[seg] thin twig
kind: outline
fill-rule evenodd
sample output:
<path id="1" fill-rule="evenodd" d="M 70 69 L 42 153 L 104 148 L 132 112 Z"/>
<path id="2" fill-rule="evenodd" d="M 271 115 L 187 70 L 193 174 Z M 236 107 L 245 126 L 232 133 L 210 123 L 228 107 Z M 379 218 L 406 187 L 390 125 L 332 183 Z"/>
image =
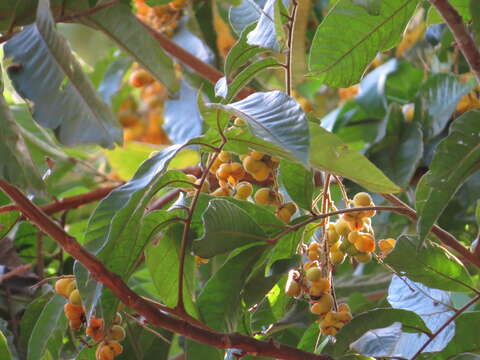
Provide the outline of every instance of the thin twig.
<path id="1" fill-rule="evenodd" d="M 134 316 L 126 312 L 124 314 L 128 317 L 133 320 L 137 323 L 145 330 L 152 333 L 153 334 L 161 339 L 165 342 L 169 344 L 171 344 L 171 341 L 163 336 L 163 335 L 147 326 L 147 325 L 140 320 L 138 319 Z"/>
<path id="2" fill-rule="evenodd" d="M 287 24 L 288 34 L 287 45 L 288 49 L 287 58 L 285 65 L 285 81 L 286 91 L 287 95 L 292 96 L 292 76 L 293 78 L 292 69 L 293 57 L 294 55 L 292 50 L 293 44 L 293 30 L 297 12 L 298 4 L 297 0 L 292 0 L 292 11 L 289 20 Z"/>
<path id="3" fill-rule="evenodd" d="M 416 359 L 427 347 L 445 328 L 461 314 L 478 301 L 480 300 L 480 295 L 478 295 L 466 304 L 461 308 L 456 311 L 454 315 L 453 315 L 441 326 L 435 331 L 432 335 L 421 347 L 415 354 L 411 359 L 412 360 Z"/>
<path id="4" fill-rule="evenodd" d="M 451 30 L 457 44 L 459 48 L 462 52 L 472 71 L 476 76 L 479 83 L 480 81 L 480 52 L 476 45 L 474 40 L 468 31 L 461 17 L 454 7 L 446 0 L 429 0 L 432 5 L 436 8 Z"/>
<path id="5" fill-rule="evenodd" d="M 30 263 L 28 264 L 26 264 L 18 266 L 14 268 L 8 272 L 0 276 L 0 284 L 9 279 L 15 276 L 21 275 L 22 274 L 26 272 L 32 268 L 32 264 Z"/>

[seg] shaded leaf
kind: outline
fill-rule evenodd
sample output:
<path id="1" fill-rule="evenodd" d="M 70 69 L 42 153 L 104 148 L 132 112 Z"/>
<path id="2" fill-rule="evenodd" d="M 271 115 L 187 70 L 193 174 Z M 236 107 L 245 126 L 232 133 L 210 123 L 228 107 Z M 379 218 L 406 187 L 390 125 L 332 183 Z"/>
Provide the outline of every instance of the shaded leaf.
<path id="1" fill-rule="evenodd" d="M 417 5 L 417 0 L 384 0 L 381 5 L 380 14 L 376 16 L 368 14 L 364 7 L 355 4 L 349 0 L 338 0 L 317 29 L 311 48 L 309 61 L 310 69 L 315 77 L 330 86 L 345 87 L 355 84 L 378 52 L 386 50 L 396 45 L 400 40 L 403 32 Z"/>
<path id="2" fill-rule="evenodd" d="M 179 87 L 178 81 L 175 76 L 172 59 L 164 52 L 155 39 L 148 31 L 145 27 L 141 25 L 131 10 L 128 4 L 117 2 L 117 3 L 93 14 L 87 17 L 83 17 L 79 20 L 85 24 L 95 28 L 101 31 L 112 40 L 128 54 L 155 78 L 165 86 L 173 93 L 177 91 Z"/>
<path id="3" fill-rule="evenodd" d="M 261 14 L 264 6 L 267 0 L 242 0 L 241 4 L 237 6 L 231 7 L 229 14 L 229 19 L 233 29 L 237 34 L 241 34 L 245 28 L 257 21 Z"/>
<path id="4" fill-rule="evenodd" d="M 122 342 L 123 348 L 123 352 L 119 358 L 120 360 L 124 359 L 147 360 L 151 359 L 160 360 L 167 360 L 169 351 L 171 344 L 167 343 L 164 339 L 172 341 L 173 334 L 165 330 L 156 327 L 148 326 L 165 338 L 161 338 L 151 332 L 150 332 L 136 322 L 128 321 L 124 326 L 126 333 L 126 339 Z"/>
<path id="5" fill-rule="evenodd" d="M 54 334 L 61 317 L 64 316 L 63 311 L 63 307 L 67 300 L 63 297 L 59 295 L 54 295 L 48 302 L 43 309 L 31 333 L 28 346 L 27 360 L 37 360 L 42 357 L 47 347 L 48 343 Z"/>
<path id="6" fill-rule="evenodd" d="M 387 257 L 384 261 L 399 273 L 414 281 L 420 282 L 430 287 L 450 291 L 457 291 L 461 292 L 470 291 L 472 284 L 471 277 L 461 262 L 450 253 L 438 244 L 428 242 L 419 248 L 419 238 L 411 236 L 402 236 L 398 240 L 394 249 Z"/>
<path id="7" fill-rule="evenodd" d="M 422 242 L 432 227 L 444 210 L 448 203 L 463 183 L 476 171 L 480 168 L 480 111 L 474 110 L 464 114 L 454 121 L 450 129 L 449 135 L 439 143 L 429 168 L 429 172 L 423 176 L 417 187 L 416 196 L 416 206 L 419 217 L 417 228 Z"/>
<path id="8" fill-rule="evenodd" d="M 213 65 L 215 61 L 215 55 L 212 51 L 206 44 L 203 40 L 191 32 L 188 26 L 188 22 L 185 21 L 181 23 L 179 27 L 176 31 L 172 39 L 175 43 L 199 59 L 208 64 Z"/>
<path id="9" fill-rule="evenodd" d="M 272 91 L 268 92 L 257 92 L 240 101 L 226 105 L 218 104 L 210 104 L 211 107 L 224 110 L 242 119 L 248 123 L 254 135 L 266 141 L 268 141 L 284 149 L 293 155 L 299 161 L 303 163 L 308 163 L 309 147 L 309 134 L 307 121 L 304 113 L 300 106 L 295 100 L 284 93 L 279 91 Z"/>
<path id="10" fill-rule="evenodd" d="M 397 357 L 399 353 L 397 349 L 400 338 L 401 340 L 402 330 L 402 324 L 399 322 L 394 322 L 393 324 L 387 327 L 370 329 L 358 339 L 350 344 L 351 349 L 365 356 L 381 358 L 388 357 Z"/>
<path id="11" fill-rule="evenodd" d="M 372 15 L 376 16 L 380 15 L 381 4 L 381 0 L 352 0 L 353 3 L 362 7 L 367 11 L 369 15 Z"/>
<path id="12" fill-rule="evenodd" d="M 310 125 L 311 143 L 310 162 L 313 167 L 320 170 L 325 170 L 347 178 L 373 192 L 387 193 L 398 192 L 401 190 L 394 184 L 374 165 L 365 157 L 345 144 L 335 135 L 315 124 Z"/>
<path id="13" fill-rule="evenodd" d="M 208 258 L 230 251 L 239 247 L 253 243 L 266 241 L 268 237 L 251 215 L 229 201 L 221 199 L 213 199 L 209 204 L 202 216 L 205 231 L 204 235 L 193 243 L 193 249 L 195 254 L 203 258 Z"/>
<path id="14" fill-rule="evenodd" d="M 279 180 L 292 200 L 301 208 L 306 210 L 310 210 L 313 196 L 314 185 L 313 172 L 312 170 L 308 170 L 298 164 L 286 161 L 281 161 L 279 171 Z"/>
<path id="15" fill-rule="evenodd" d="M 455 321 L 456 328 L 454 336 L 445 349 L 438 354 L 439 358 L 449 358 L 454 355 L 464 352 L 477 351 L 480 349 L 480 338 L 477 332 L 472 330 L 476 327 L 480 320 L 480 312 L 477 311 L 473 312 L 466 312 L 460 315 Z"/>
<path id="16" fill-rule="evenodd" d="M 476 1 L 466 0 L 450 0 L 449 2 L 455 9 L 463 19 L 464 22 L 470 22 L 472 17 L 470 10 L 469 4 Z M 426 21 L 427 25 L 442 23 L 445 22 L 443 18 L 438 12 L 434 6 L 431 6 L 428 12 Z"/>
<path id="17" fill-rule="evenodd" d="M 254 246 L 242 251 L 228 259 L 222 267 L 208 280 L 199 296 L 197 303 L 202 317 L 206 324 L 216 330 L 232 332 L 236 330 L 236 324 L 241 309 L 240 304 L 241 299 L 240 295 L 246 280 L 252 269 L 253 264 L 257 261 L 266 247 L 262 246 Z"/>
<path id="18" fill-rule="evenodd" d="M 334 345 L 328 345 L 325 351 L 334 356 L 339 356 L 345 353 L 348 349 L 350 344 L 367 332 L 372 329 L 384 328 L 398 322 L 403 330 L 411 332 L 430 332 L 421 317 L 413 312 L 401 309 L 383 308 L 378 308 L 355 316 L 353 320 L 346 324 L 339 332 L 337 338 L 337 343 Z"/>
<path id="19" fill-rule="evenodd" d="M 108 107 L 97 95 L 91 83 L 82 71 L 81 66 L 71 52 L 66 40 L 56 32 L 54 22 L 50 12 L 48 0 L 40 0 L 37 12 L 36 23 L 27 27 L 5 44 L 5 56 L 12 59 L 13 65 L 8 68 L 8 73 L 16 90 L 30 104 L 34 119 L 42 126 L 53 129 L 61 142 L 67 145 L 94 143 L 107 147 L 113 147 L 115 142 L 122 143 L 122 131 L 114 116 Z"/>
<path id="20" fill-rule="evenodd" d="M 0 332 L 0 355 L 1 359 L 6 360 L 12 360 L 12 355 L 8 346 L 7 340 L 5 336 L 1 330 Z"/>
<path id="21" fill-rule="evenodd" d="M 285 36 L 282 25 L 280 12 L 281 0 L 267 0 L 260 15 L 257 25 L 247 36 L 247 43 L 251 45 L 269 49 L 278 52 L 282 51 L 283 45 L 283 41 Z"/>

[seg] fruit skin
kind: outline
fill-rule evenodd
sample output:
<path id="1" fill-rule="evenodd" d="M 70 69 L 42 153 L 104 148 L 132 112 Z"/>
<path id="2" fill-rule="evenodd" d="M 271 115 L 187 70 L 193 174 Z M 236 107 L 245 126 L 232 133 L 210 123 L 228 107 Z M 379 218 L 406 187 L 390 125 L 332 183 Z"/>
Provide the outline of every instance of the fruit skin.
<path id="1" fill-rule="evenodd" d="M 361 253 L 356 255 L 355 258 L 358 262 L 363 263 L 367 263 L 371 261 L 372 260 L 372 256 L 371 253 L 367 252 L 365 253 Z"/>
<path id="2" fill-rule="evenodd" d="M 250 174 L 255 180 L 260 181 L 264 181 L 268 179 L 270 175 L 270 169 L 265 163 L 261 162 L 260 168 L 259 170 L 255 172 L 251 172 Z"/>
<path id="3" fill-rule="evenodd" d="M 225 163 L 230 161 L 231 157 L 229 152 L 225 151 L 221 151 L 218 156 L 218 159 L 223 162 Z"/>
<path id="4" fill-rule="evenodd" d="M 270 205 L 271 203 L 271 190 L 268 188 L 261 188 L 257 190 L 254 196 L 254 199 L 256 203 L 263 205 Z"/>
<path id="5" fill-rule="evenodd" d="M 104 323 L 103 319 L 94 317 L 92 317 L 89 322 L 88 326 L 86 330 L 86 335 L 90 337 L 96 342 L 102 341 L 105 336 L 104 331 Z M 114 325 L 117 326 L 119 325 Z"/>
<path id="6" fill-rule="evenodd" d="M 209 193 L 210 191 L 210 184 L 208 180 L 209 179 L 205 179 L 201 187 L 200 192 L 205 193 Z M 198 179 L 194 181 L 195 185 L 200 185 L 201 179 Z"/>
<path id="7" fill-rule="evenodd" d="M 108 337 L 109 340 L 121 341 L 125 339 L 126 335 L 125 331 L 123 327 L 119 325 L 114 325 L 110 330 Z"/>
<path id="8" fill-rule="evenodd" d="M 346 255 L 344 252 L 340 251 L 330 251 L 329 256 L 330 262 L 335 265 L 342 264 L 345 259 Z"/>
<path id="9" fill-rule="evenodd" d="M 347 236 L 349 233 L 350 232 L 350 228 L 348 224 L 345 220 L 341 219 L 337 220 L 334 225 L 336 232 L 341 236 Z"/>
<path id="10" fill-rule="evenodd" d="M 318 267 L 310 267 L 306 272 L 306 278 L 310 281 L 315 282 L 321 279 L 322 277 L 322 272 L 320 268 Z"/>
<path id="11" fill-rule="evenodd" d="M 220 187 L 211 193 L 209 194 L 213 196 L 224 197 L 229 196 L 230 193 L 228 189 Z"/>
<path id="12" fill-rule="evenodd" d="M 344 303 L 342 303 L 338 305 L 338 311 L 341 312 L 351 312 L 351 310 L 348 304 Z"/>
<path id="13" fill-rule="evenodd" d="M 374 203 L 371 197 L 368 193 L 364 192 L 360 192 L 355 195 L 353 199 L 353 202 L 356 207 L 364 207 L 369 206 Z"/>
<path id="14" fill-rule="evenodd" d="M 69 302 L 74 305 L 79 306 L 83 305 L 82 304 L 82 302 L 80 294 L 78 290 L 76 289 L 72 291 L 69 297 Z"/>
<path id="15" fill-rule="evenodd" d="M 378 245 L 381 251 L 383 256 L 387 256 L 394 248 L 396 243 L 396 240 L 392 238 L 389 238 L 385 239 L 379 240 Z"/>
<path id="16" fill-rule="evenodd" d="M 252 194 L 253 190 L 253 185 L 248 182 L 243 181 L 245 182 L 240 182 L 236 187 L 236 192 L 234 196 L 235 199 L 244 200 L 245 200 Z"/>
<path id="17" fill-rule="evenodd" d="M 354 244 L 356 249 L 361 252 L 371 252 L 375 250 L 375 239 L 371 236 L 368 234 L 366 234 L 361 236 L 360 240 L 357 240 Z"/>
<path id="18" fill-rule="evenodd" d="M 338 241 L 339 241 L 340 237 L 340 236 L 337 232 L 335 226 L 335 224 L 331 223 L 329 223 L 327 227 L 327 240 L 329 245 L 332 245 Z"/>
<path id="19" fill-rule="evenodd" d="M 301 293 L 301 287 L 297 280 L 298 277 L 299 279 L 299 274 L 296 270 L 291 270 L 288 275 L 288 276 L 285 288 L 285 294 L 292 297 L 296 297 L 300 295 Z"/>
<path id="20" fill-rule="evenodd" d="M 64 278 L 56 281 L 55 286 L 55 291 L 59 294 L 65 297 L 69 297 L 70 293 L 68 292 L 70 285 L 71 284 L 75 282 L 76 281 L 72 278 Z"/>
<path id="21" fill-rule="evenodd" d="M 288 209 L 284 207 L 280 207 L 279 209 L 278 207 L 275 213 L 276 217 L 280 219 L 281 221 L 285 223 L 289 223 L 291 219 L 292 215 L 289 209 Z"/>
<path id="22" fill-rule="evenodd" d="M 251 151 L 250 154 L 251 158 L 255 160 L 261 160 L 265 155 L 266 154 L 258 151 Z"/>
<path id="23" fill-rule="evenodd" d="M 321 296 L 319 300 L 314 303 L 310 309 L 312 313 L 320 315 L 327 313 L 333 308 L 334 304 L 334 300 L 331 294 L 326 293 Z"/>
<path id="24" fill-rule="evenodd" d="M 103 343 L 99 345 L 96 351 L 96 359 L 99 360 L 113 360 L 115 356 L 115 353 L 113 349 Z"/>
<path id="25" fill-rule="evenodd" d="M 312 283 L 309 290 L 309 294 L 313 297 L 317 297 L 329 292 L 330 290 L 330 281 L 327 279 L 318 279 L 317 281 Z"/>
<path id="26" fill-rule="evenodd" d="M 243 160 L 242 162 L 243 166 L 247 172 L 251 174 L 256 173 L 262 169 L 262 167 L 267 166 L 261 161 L 253 159 L 251 156 L 246 156 Z"/>
<path id="27" fill-rule="evenodd" d="M 154 78 L 147 72 L 145 70 L 139 69 L 140 70 L 136 70 L 130 75 L 129 82 L 131 86 L 136 88 L 143 87 L 150 84 L 154 82 Z"/>

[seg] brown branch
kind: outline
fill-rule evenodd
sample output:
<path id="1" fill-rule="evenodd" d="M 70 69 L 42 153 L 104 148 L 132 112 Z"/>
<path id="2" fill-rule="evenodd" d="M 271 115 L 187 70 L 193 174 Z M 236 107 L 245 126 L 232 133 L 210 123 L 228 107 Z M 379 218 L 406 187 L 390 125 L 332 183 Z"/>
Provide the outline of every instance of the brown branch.
<path id="1" fill-rule="evenodd" d="M 451 30 L 458 46 L 468 63 L 473 73 L 476 75 L 478 82 L 480 82 L 480 52 L 476 45 L 474 40 L 468 31 L 462 19 L 462 18 L 452 5 L 446 0 L 429 0 L 432 5 L 437 9 Z"/>
<path id="2" fill-rule="evenodd" d="M 412 360 L 416 359 L 427 347 L 445 328 L 461 314 L 478 301 L 480 300 L 480 295 L 477 296 L 471 300 L 461 308 L 456 311 L 454 315 L 447 320 L 444 324 L 437 329 L 421 347 L 415 354 L 411 359 Z"/>
<path id="3" fill-rule="evenodd" d="M 27 219 L 53 239 L 74 258 L 84 265 L 95 280 L 103 284 L 128 307 L 145 317 L 151 324 L 182 335 L 200 343 L 223 349 L 232 348 L 237 348 L 249 354 L 280 359 L 297 360 L 333 360 L 330 356 L 313 354 L 285 345 L 274 342 L 260 341 L 241 334 L 226 334 L 203 329 L 183 320 L 174 318 L 158 310 L 157 307 L 147 301 L 131 290 L 120 277 L 106 268 L 96 257 L 91 254 L 52 220 L 38 207 L 27 198 L 18 189 L 0 179 L 0 187 L 17 205 Z"/>
<path id="4" fill-rule="evenodd" d="M 102 199 L 106 196 L 113 190 L 118 186 L 111 186 L 109 187 L 101 187 L 86 193 L 69 197 L 63 198 L 59 200 L 41 207 L 42 211 L 47 214 L 50 215 L 63 211 L 76 208 Z M 11 204 L 1 207 L 0 208 L 0 213 L 8 212 L 13 211 L 20 210 L 17 205 Z"/>
<path id="5" fill-rule="evenodd" d="M 9 279 L 15 276 L 22 274 L 26 272 L 32 268 L 32 264 L 28 263 L 30 264 L 19 265 L 21 266 L 16 267 L 7 273 L 4 274 L 0 276 L 0 284 Z"/>
<path id="6" fill-rule="evenodd" d="M 478 267 L 480 267 L 480 257 L 479 257 L 472 253 L 466 248 L 451 234 L 437 225 L 433 225 L 431 230 L 437 237 L 442 243 L 458 252 L 463 258 Z M 391 194 L 380 194 L 391 203 L 404 209 L 404 214 L 409 217 L 412 221 L 417 222 L 418 218 L 416 211 L 409 206 L 405 203 L 395 196 Z"/>
<path id="7" fill-rule="evenodd" d="M 284 67 L 285 69 L 285 86 L 287 95 L 292 96 L 292 80 L 293 76 L 292 71 L 293 56 L 294 56 L 292 49 L 293 49 L 293 35 L 296 17 L 298 8 L 298 4 L 297 0 L 292 0 L 292 9 L 291 14 L 289 17 L 289 21 L 287 25 L 288 31 L 287 48 L 288 46 L 287 60 Z"/>

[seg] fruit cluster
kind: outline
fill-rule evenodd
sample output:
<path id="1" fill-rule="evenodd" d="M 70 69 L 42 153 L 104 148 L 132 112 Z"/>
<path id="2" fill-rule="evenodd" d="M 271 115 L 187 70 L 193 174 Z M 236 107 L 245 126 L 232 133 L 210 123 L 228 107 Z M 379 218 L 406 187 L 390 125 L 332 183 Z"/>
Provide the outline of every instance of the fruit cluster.
<path id="1" fill-rule="evenodd" d="M 178 22 L 182 15 L 183 10 L 188 4 L 188 0 L 175 0 L 168 3 L 151 7 L 146 4 L 144 0 L 135 0 L 135 4 L 137 11 L 137 16 L 148 24 L 157 31 L 167 36 L 171 37 L 177 26 Z"/>
<path id="2" fill-rule="evenodd" d="M 308 246 L 304 248 L 306 259 L 302 269 L 290 270 L 285 290 L 286 294 L 293 297 L 298 297 L 305 294 L 311 304 L 310 311 L 314 314 L 319 315 L 319 324 L 322 335 L 335 335 L 353 317 L 347 304 L 336 305 L 331 290 L 331 265 L 336 265 L 342 263 L 348 255 L 358 262 L 369 262 L 376 247 L 376 242 L 371 220 L 375 213 L 373 201 L 369 194 L 362 192 L 356 194 L 353 199 L 348 201 L 348 206 L 353 205 L 355 210 L 343 213 L 336 222 L 325 224 L 324 242 L 322 244 L 313 240 Z M 380 250 L 379 257 L 385 257 L 392 251 L 395 245 L 395 239 L 383 239 L 377 242 Z"/>
<path id="3" fill-rule="evenodd" d="M 121 314 L 117 313 L 110 329 L 106 330 L 103 319 L 92 316 L 89 320 L 85 330 L 85 334 L 98 344 L 96 352 L 96 360 L 112 360 L 116 356 L 123 352 L 123 346 L 118 342 L 124 340 L 126 335 L 124 328 L 121 326 L 122 320 Z M 71 329 L 78 332 L 86 322 L 86 318 L 79 291 L 76 287 L 76 281 L 72 278 L 64 278 L 59 280 L 55 284 L 55 290 L 58 294 L 63 296 L 68 299 L 68 303 L 64 307 L 64 312 L 69 322 Z"/>

